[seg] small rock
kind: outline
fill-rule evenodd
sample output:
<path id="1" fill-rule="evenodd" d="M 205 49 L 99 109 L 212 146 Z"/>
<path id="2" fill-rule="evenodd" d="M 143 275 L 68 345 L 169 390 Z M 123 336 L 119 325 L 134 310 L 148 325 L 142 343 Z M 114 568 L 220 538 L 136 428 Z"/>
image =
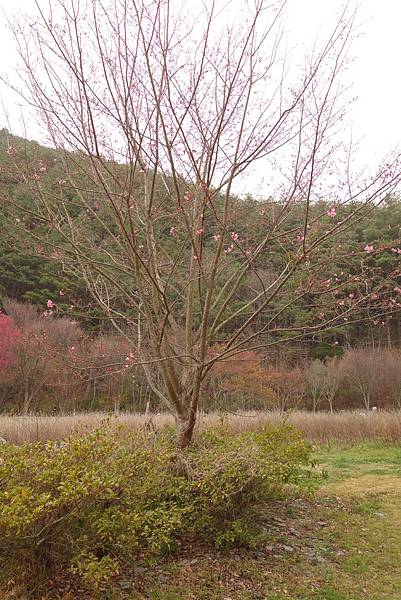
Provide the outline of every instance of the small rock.
<path id="1" fill-rule="evenodd" d="M 319 564 L 327 562 L 326 561 L 326 559 L 319 555 L 317 555 L 312 559 L 311 563 L 315 565 Z"/>
<path id="2" fill-rule="evenodd" d="M 295 528 L 290 528 L 289 530 L 292 535 L 296 537 L 300 537 L 301 536 L 300 532 L 294 529 Z"/>
<path id="3" fill-rule="evenodd" d="M 291 546 L 283 544 L 282 547 L 283 550 L 287 552 L 294 552 L 294 548 Z"/>
<path id="4" fill-rule="evenodd" d="M 0 437 L 0 444 L 6 444 L 7 442 L 4 438 Z"/>
<path id="5" fill-rule="evenodd" d="M 274 546 L 272 545 L 267 545 L 264 547 L 266 551 L 271 552 L 274 550 Z"/>
<path id="6" fill-rule="evenodd" d="M 140 575 L 146 574 L 147 570 L 145 567 L 139 565 L 136 565 L 133 570 L 134 570 L 135 574 Z"/>

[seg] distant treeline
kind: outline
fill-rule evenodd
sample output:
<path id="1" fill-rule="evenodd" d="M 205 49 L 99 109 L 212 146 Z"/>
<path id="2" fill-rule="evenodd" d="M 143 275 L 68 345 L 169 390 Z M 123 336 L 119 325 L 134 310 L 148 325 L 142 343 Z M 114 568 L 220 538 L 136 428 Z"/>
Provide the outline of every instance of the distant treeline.
<path id="1" fill-rule="evenodd" d="M 135 364 L 131 345 L 124 336 L 111 335 L 89 335 L 73 320 L 39 312 L 35 306 L 8 300 L 5 304 L 7 314 L 0 315 L 0 411 L 15 413 L 67 413 L 84 410 L 125 410 L 137 412 L 157 412 L 165 410 L 148 386 L 141 367 Z M 309 360 L 305 359 L 296 366 L 284 362 L 276 366 L 274 357 L 269 358 L 251 351 L 244 351 L 233 359 L 216 365 L 203 389 L 202 406 L 203 411 L 280 410 L 300 409 L 333 411 L 343 409 L 401 408 L 401 351 L 396 348 L 371 346 L 344 350 L 341 357 Z"/>

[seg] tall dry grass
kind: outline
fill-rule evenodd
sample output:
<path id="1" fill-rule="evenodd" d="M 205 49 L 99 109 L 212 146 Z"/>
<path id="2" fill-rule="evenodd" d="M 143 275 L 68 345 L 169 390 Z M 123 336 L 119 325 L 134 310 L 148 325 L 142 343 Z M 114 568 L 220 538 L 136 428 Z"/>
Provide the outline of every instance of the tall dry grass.
<path id="1" fill-rule="evenodd" d="M 401 411 L 373 411 L 369 413 L 346 411 L 332 414 L 323 412 L 313 413 L 300 411 L 285 414 L 278 412 L 256 412 L 244 414 L 220 415 L 216 414 L 200 415 L 197 431 L 222 423 L 226 425 L 232 433 L 260 430 L 266 425 L 279 423 L 285 421 L 301 429 L 309 440 L 316 443 L 347 442 L 378 440 L 389 442 L 401 442 Z M 97 428 L 107 419 L 117 427 L 121 426 L 134 429 L 139 427 L 159 429 L 167 425 L 173 425 L 173 418 L 166 414 L 151 415 L 135 414 L 124 414 L 109 416 L 104 413 L 94 412 L 63 416 L 0 416 L 0 437 L 4 438 L 8 443 L 19 444 L 38 441 L 59 440 L 75 432 L 80 433 Z"/>

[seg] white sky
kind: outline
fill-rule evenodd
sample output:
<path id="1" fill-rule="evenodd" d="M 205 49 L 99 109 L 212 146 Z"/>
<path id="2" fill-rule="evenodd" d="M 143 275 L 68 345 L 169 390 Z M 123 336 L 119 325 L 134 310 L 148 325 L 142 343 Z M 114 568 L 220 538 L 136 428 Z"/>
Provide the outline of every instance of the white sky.
<path id="1" fill-rule="evenodd" d="M 359 0 L 358 22 L 361 34 L 351 48 L 351 55 L 355 57 L 349 72 L 349 77 L 353 84 L 353 95 L 357 97 L 349 117 L 349 123 L 343 132 L 347 142 L 351 134 L 354 140 L 361 140 L 358 157 L 359 164 L 374 167 L 386 153 L 401 144 L 401 37 L 400 33 L 401 13 L 401 0 Z M 320 28 L 334 23 L 336 11 L 344 4 L 343 0 L 289 0 L 288 17 L 288 27 L 291 43 L 300 44 L 300 54 L 302 45 L 309 46 L 314 40 Z M 9 15 L 21 10 L 27 13 L 34 13 L 34 0 L 0 0 L 0 71 L 2 75 L 12 72 L 16 62 L 16 54 L 12 38 L 6 27 L 6 23 L 3 11 Z M 0 83 L 1 100 L 12 120 L 13 132 L 22 133 L 18 125 L 20 110 L 10 92 Z M 27 133 L 30 138 L 41 138 L 38 130 L 33 124 Z M 3 111 L 0 104 L 0 128 L 7 125 Z M 45 6 L 49 0 L 44 0 Z"/>

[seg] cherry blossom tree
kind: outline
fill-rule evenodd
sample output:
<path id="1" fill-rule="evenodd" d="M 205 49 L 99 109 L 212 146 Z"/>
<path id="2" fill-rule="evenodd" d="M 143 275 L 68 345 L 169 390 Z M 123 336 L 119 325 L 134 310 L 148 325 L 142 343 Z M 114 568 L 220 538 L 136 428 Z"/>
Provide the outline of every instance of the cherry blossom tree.
<path id="1" fill-rule="evenodd" d="M 7 150 L 9 175 L 23 185 L 33 203 L 11 200 L 19 227 L 26 226 L 50 258 L 85 280 L 89 293 L 116 329 L 129 341 L 136 365 L 141 365 L 153 392 L 176 417 L 178 446 L 189 445 L 196 422 L 201 390 L 214 364 L 247 351 L 265 350 L 272 345 L 297 340 L 344 322 L 367 296 L 338 304 L 329 317 L 323 310 L 309 325 L 283 324 L 282 316 L 304 297 L 317 302 L 347 284 L 327 281 L 324 272 L 334 253 L 342 255 L 335 238 L 369 214 L 399 184 L 399 156 L 391 157 L 371 178 L 352 176 L 351 157 L 338 138 L 349 97 L 341 79 L 352 34 L 354 14 L 346 10 L 340 14 L 331 34 L 309 53 L 301 65 L 292 63 L 282 43 L 286 0 L 245 2 L 235 10 L 216 0 L 197 6 L 176 0 L 59 0 L 45 8 L 37 1 L 37 17 L 13 25 L 21 59 L 22 86 L 14 85 L 40 118 L 52 146 L 59 150 L 58 164 L 36 160 L 10 144 Z M 264 194 L 277 199 L 269 211 L 261 210 L 258 232 L 242 234 L 237 186 L 258 163 L 280 180 Z M 375 250 L 366 239 L 357 252 L 362 264 Z M 311 210 L 321 198 L 331 203 L 319 213 Z M 301 215 L 294 226 L 288 226 L 296 209 Z"/>

